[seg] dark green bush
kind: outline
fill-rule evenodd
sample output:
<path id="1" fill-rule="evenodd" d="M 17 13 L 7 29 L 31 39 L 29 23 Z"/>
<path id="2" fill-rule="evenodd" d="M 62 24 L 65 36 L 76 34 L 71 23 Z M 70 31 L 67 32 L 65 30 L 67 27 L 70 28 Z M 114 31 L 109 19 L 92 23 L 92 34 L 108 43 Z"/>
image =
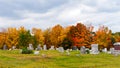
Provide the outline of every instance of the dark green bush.
<path id="1" fill-rule="evenodd" d="M 86 50 L 86 53 L 89 54 L 91 52 L 88 50 Z"/>
<path id="2" fill-rule="evenodd" d="M 32 54 L 34 52 L 31 50 L 26 49 L 28 48 L 23 48 L 22 50 L 22 54 Z"/>

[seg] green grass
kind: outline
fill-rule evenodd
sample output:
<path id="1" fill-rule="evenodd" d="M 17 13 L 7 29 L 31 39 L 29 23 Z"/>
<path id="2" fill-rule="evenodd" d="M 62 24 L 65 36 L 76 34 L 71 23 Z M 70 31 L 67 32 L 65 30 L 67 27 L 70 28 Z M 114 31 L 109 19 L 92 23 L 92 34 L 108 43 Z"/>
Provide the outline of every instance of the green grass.
<path id="1" fill-rule="evenodd" d="M 66 54 L 67 53 L 60 53 L 57 51 L 40 51 L 40 54 L 39 55 L 29 54 L 22 54 L 18 53 L 21 51 L 17 50 L 13 50 L 11 51 L 5 50 L 0 50 L 0 68 L 119 68 L 120 66 L 120 56 L 116 56 L 109 54 L 103 53 L 97 54 L 99 55 L 84 54 L 80 54 L 80 52 L 78 51 L 72 51 L 68 57 Z M 45 56 L 42 55 L 44 54 Z"/>

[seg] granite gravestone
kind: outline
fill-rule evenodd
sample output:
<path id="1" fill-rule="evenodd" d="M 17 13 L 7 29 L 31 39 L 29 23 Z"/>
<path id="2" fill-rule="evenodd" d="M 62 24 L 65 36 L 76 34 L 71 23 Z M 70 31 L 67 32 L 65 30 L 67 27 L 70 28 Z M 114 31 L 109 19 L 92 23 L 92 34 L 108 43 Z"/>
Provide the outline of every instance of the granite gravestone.
<path id="1" fill-rule="evenodd" d="M 7 50 L 7 46 L 5 44 L 3 47 L 3 50 Z"/>
<path id="2" fill-rule="evenodd" d="M 99 54 L 98 45 L 99 44 L 93 44 L 92 43 L 91 48 L 90 54 Z"/>
<path id="3" fill-rule="evenodd" d="M 41 45 L 39 44 L 36 49 L 37 51 L 40 50 L 41 50 Z"/>
<path id="4" fill-rule="evenodd" d="M 74 47 L 73 45 L 72 50 L 77 50 L 78 49 L 75 45 Z"/>
<path id="5" fill-rule="evenodd" d="M 86 52 L 85 47 L 83 45 L 80 49 L 80 53 L 83 54 L 87 53 Z"/>
<path id="6" fill-rule="evenodd" d="M 58 50 L 59 52 L 63 53 L 64 52 L 64 48 L 63 47 L 59 47 Z"/>
<path id="7" fill-rule="evenodd" d="M 110 53 L 113 54 L 114 54 L 114 48 L 110 48 Z"/>
<path id="8" fill-rule="evenodd" d="M 43 47 L 43 50 L 47 50 L 47 46 L 45 44 Z"/>
<path id="9" fill-rule="evenodd" d="M 28 50 L 34 50 L 33 45 L 31 44 L 29 44 Z"/>
<path id="10" fill-rule="evenodd" d="M 120 42 L 117 42 L 113 44 L 114 46 L 114 52 L 113 53 L 115 56 L 120 55 Z"/>

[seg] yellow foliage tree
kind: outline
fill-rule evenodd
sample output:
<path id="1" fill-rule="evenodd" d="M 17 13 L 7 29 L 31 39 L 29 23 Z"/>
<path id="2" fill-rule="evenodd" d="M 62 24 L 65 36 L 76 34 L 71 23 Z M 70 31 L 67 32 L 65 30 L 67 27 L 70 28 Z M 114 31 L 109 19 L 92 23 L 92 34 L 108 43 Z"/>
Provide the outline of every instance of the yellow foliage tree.
<path id="1" fill-rule="evenodd" d="M 12 48 L 10 47 L 15 46 L 18 44 L 19 34 L 17 29 L 15 28 L 8 28 L 6 34 L 7 32 L 6 39 L 6 46 L 7 44 L 8 48 Z"/>
<path id="2" fill-rule="evenodd" d="M 44 30 L 44 44 L 48 45 L 47 46 L 47 48 L 50 48 L 51 44 L 50 38 L 51 28 L 47 28 L 49 29 Z"/>
<path id="3" fill-rule="evenodd" d="M 98 30 L 97 32 L 96 30 L 96 35 L 94 36 L 95 38 L 94 39 L 95 43 L 98 43 L 100 47 L 101 48 L 105 48 L 103 47 L 107 48 L 111 46 L 108 45 L 111 45 L 112 41 L 111 40 L 111 30 L 108 29 L 108 27 L 102 26 L 100 26 Z"/>
<path id="4" fill-rule="evenodd" d="M 32 30 L 32 34 L 33 34 L 37 42 L 37 44 L 42 44 L 43 46 L 44 42 L 44 38 L 43 33 L 41 29 L 33 28 Z"/>
<path id="5" fill-rule="evenodd" d="M 63 30 L 65 29 L 60 25 L 59 24 L 55 26 L 54 26 L 51 31 L 50 35 L 50 39 L 53 46 L 54 45 L 56 47 L 58 47 L 61 43 L 63 39 L 64 35 L 63 36 L 64 32 Z"/>

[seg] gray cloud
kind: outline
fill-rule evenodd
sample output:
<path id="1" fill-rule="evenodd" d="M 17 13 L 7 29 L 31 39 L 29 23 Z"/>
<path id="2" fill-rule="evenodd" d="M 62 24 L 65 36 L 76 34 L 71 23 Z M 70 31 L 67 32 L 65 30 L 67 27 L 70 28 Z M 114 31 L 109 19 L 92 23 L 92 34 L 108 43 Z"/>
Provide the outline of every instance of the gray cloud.
<path id="1" fill-rule="evenodd" d="M 56 7 L 67 2 L 67 0 L 66 1 L 62 1 L 50 0 L 1 0 L 0 3 L 0 8 L 1 12 L 0 10 L 0 16 L 5 17 L 13 18 L 14 19 L 15 17 L 15 20 L 17 16 L 17 18 L 21 18 L 21 16 L 18 16 L 20 15 L 15 12 L 18 11 L 28 11 L 38 13 L 43 13 L 47 12 L 52 8 Z"/>
<path id="2" fill-rule="evenodd" d="M 57 24 L 61 24 L 63 26 L 73 25 L 77 23 L 78 22 L 83 22 L 84 24 L 88 24 L 92 23 L 95 27 L 96 30 L 100 24 L 103 25 L 108 26 L 113 32 L 120 31 L 118 26 L 120 21 L 119 22 L 120 10 L 120 4 L 119 0 L 84 0 L 64 0 L 66 1 L 61 0 L 57 1 L 57 0 L 22 0 L 8 0 L 10 1 L 5 0 L 1 0 L 0 3 L 0 27 L 10 27 L 10 26 L 14 27 L 25 26 L 26 28 L 30 28 L 35 27 L 44 29 L 50 27 L 51 27 Z"/>

